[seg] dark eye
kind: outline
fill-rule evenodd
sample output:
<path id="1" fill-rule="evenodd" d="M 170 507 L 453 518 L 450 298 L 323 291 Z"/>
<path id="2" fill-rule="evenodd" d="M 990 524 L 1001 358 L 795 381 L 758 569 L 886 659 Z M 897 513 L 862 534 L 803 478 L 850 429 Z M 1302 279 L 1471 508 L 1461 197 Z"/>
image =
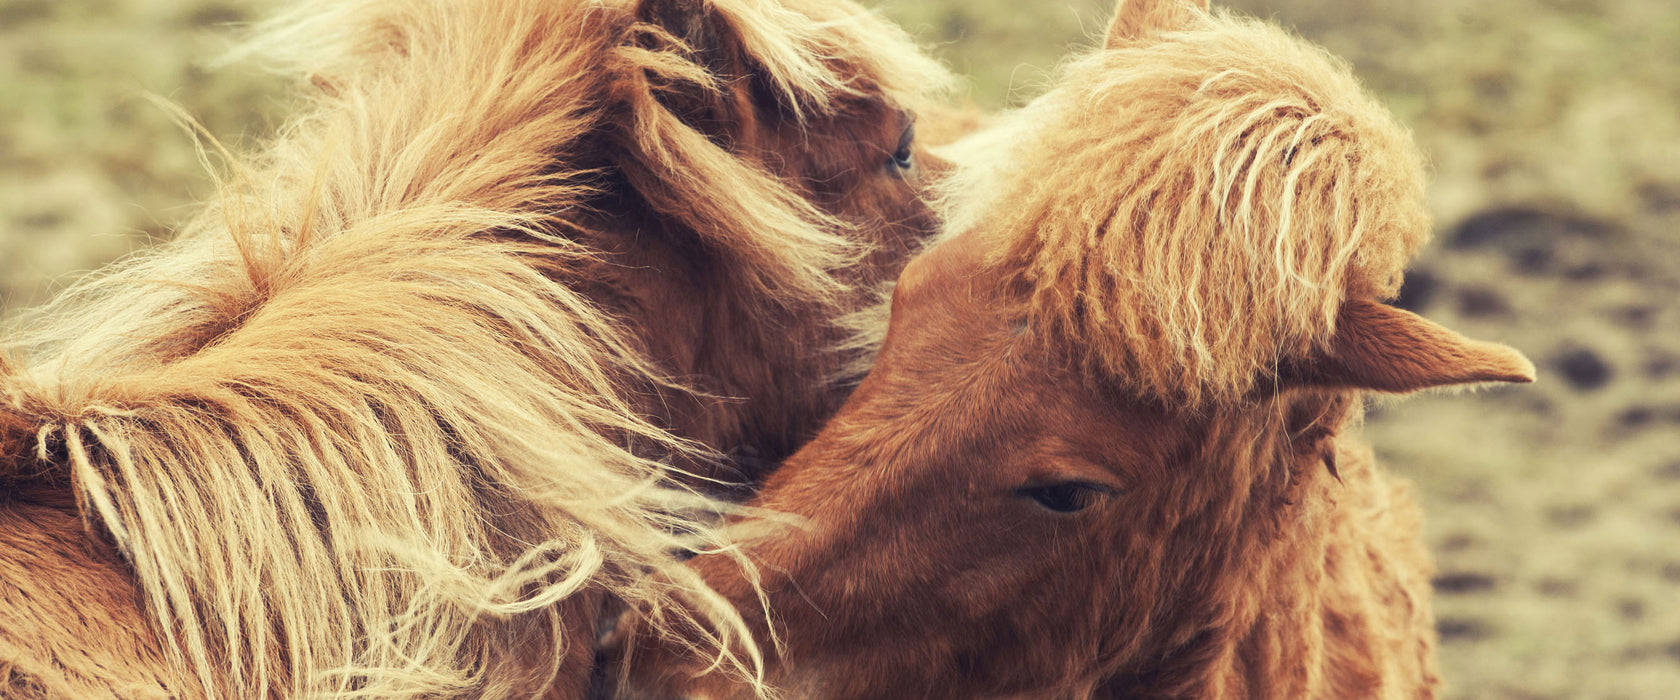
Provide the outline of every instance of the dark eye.
<path id="1" fill-rule="evenodd" d="M 1059 513 L 1074 513 L 1084 510 L 1097 502 L 1101 497 L 1113 495 L 1115 491 L 1110 487 L 1095 483 L 1074 481 L 1036 486 L 1024 487 L 1016 491 L 1017 496 L 1030 499 L 1048 510 Z"/>
<path id="2" fill-rule="evenodd" d="M 914 160 L 913 149 L 915 137 L 915 127 L 913 122 L 903 134 L 896 149 L 890 156 L 887 163 L 889 169 L 894 169 L 902 171 L 908 171 L 914 167 Z"/>

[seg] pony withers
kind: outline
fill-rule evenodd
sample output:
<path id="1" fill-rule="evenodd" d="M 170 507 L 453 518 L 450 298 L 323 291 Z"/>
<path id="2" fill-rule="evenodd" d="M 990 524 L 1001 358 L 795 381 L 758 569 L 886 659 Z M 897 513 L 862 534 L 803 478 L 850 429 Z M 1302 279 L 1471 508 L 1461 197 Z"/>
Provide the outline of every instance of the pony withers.
<path id="1" fill-rule="evenodd" d="M 1406 133 L 1352 78 L 1346 65 L 1274 27 L 1178 0 L 1130 0 L 1120 5 L 1103 49 L 1070 63 L 1048 94 L 956 147 L 948 203 L 953 234 L 910 263 L 893 294 L 890 328 L 873 370 L 824 430 L 773 474 L 753 505 L 797 515 L 806 525 L 745 549 L 759 567 L 771 617 L 748 616 L 756 632 L 782 640 L 768 677 L 791 698 L 1432 698 L 1437 684 L 1427 558 L 1409 488 L 1376 470 L 1368 450 L 1349 434 L 1368 392 L 1402 393 L 1451 385 L 1533 381 L 1533 366 L 1513 349 L 1469 339 L 1381 301 L 1396 294 L 1405 263 L 1428 236 L 1421 158 Z M 751 690 L 683 660 L 680 651 L 658 642 L 641 646 L 633 684 L 644 697 L 739 698 Z M 702 556 L 693 565 L 716 588 L 746 610 L 759 592 L 726 557 Z"/>
<path id="2" fill-rule="evenodd" d="M 848 2 L 810 0 L 363 0 L 311 3 L 268 25 L 252 51 L 301 78 L 309 108 L 256 158 L 230 159 L 221 192 L 170 245 L 128 261 L 67 292 L 12 337 L 0 385 L 0 697 L 581 697 L 587 690 L 598 618 L 624 605 L 750 676 L 756 656 L 740 616 L 677 559 L 687 549 L 721 547 L 716 504 L 673 467 L 707 478 L 756 478 L 730 471 L 729 452 L 777 462 L 834 410 L 848 387 L 825 381 L 849 361 L 847 315 L 872 301 L 934 224 L 919 187 L 913 108 L 946 77 L 896 29 Z"/>

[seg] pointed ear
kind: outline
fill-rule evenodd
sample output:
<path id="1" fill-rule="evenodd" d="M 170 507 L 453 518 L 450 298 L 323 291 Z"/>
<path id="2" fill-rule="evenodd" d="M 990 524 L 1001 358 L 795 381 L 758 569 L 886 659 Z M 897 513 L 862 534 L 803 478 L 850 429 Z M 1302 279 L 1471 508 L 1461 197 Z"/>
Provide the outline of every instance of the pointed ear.
<path id="1" fill-rule="evenodd" d="M 735 80 L 753 74 L 742 46 L 729 20 L 707 0 L 639 0 L 635 5 L 635 16 L 644 29 L 641 36 L 642 47 L 656 51 L 674 51 L 684 57 L 681 61 L 650 61 L 646 67 L 649 73 L 659 75 L 653 82 L 655 98 L 686 123 L 696 127 L 710 123 L 732 123 L 744 115 L 735 114 L 739 106 L 728 91 L 745 89 L 746 81 Z"/>
<path id="2" fill-rule="evenodd" d="M 723 21 L 710 6 L 709 0 L 642 0 L 637 4 L 636 17 L 642 22 L 662 29 L 672 37 L 680 41 L 699 56 L 704 64 L 711 65 L 721 61 L 729 52 L 726 28 Z"/>
<path id="3" fill-rule="evenodd" d="M 1106 35 L 1106 48 L 1118 48 L 1162 33 L 1187 28 L 1198 12 L 1206 12 L 1209 7 L 1208 0 L 1120 0 Z"/>
<path id="4" fill-rule="evenodd" d="M 1410 312 L 1368 300 L 1348 300 L 1341 309 L 1329 348 L 1287 371 L 1285 381 L 1305 385 L 1362 389 L 1402 394 L 1435 387 L 1496 382 L 1529 383 L 1537 378 L 1533 364 L 1518 351 L 1500 344 L 1472 340 Z"/>

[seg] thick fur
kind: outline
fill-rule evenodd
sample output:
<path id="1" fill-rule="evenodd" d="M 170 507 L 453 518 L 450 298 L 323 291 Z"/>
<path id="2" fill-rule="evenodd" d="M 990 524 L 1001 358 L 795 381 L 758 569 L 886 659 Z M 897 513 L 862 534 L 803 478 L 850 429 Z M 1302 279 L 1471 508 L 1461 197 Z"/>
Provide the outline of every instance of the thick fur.
<path id="1" fill-rule="evenodd" d="M 1345 63 L 1265 22 L 1168 3 L 1184 24 L 1137 41 L 1119 35 L 1103 50 L 1068 63 L 1051 91 L 951 155 L 959 163 L 975 163 L 947 181 L 952 231 L 980 228 L 1006 242 L 995 266 L 1029 291 L 1033 322 L 1054 330 L 1055 342 L 1094 350 L 1089 360 L 1141 392 L 1191 404 L 1226 401 L 1242 395 L 1270 373 L 1275 359 L 1325 346 L 1343 299 L 1395 295 L 1405 263 L 1429 235 L 1421 156 L 1403 127 L 1359 86 Z M 1117 30 L 1134 31 L 1141 18 L 1117 17 Z"/>
<path id="2" fill-rule="evenodd" d="M 587 669 L 602 595 L 625 601 L 662 630 L 751 675 L 757 652 L 736 611 L 675 559 L 680 550 L 729 548 L 710 523 L 722 506 L 681 485 L 668 464 L 707 465 L 736 443 L 782 445 L 823 419 L 839 392 L 819 381 L 844 361 L 823 344 L 842 335 L 836 324 L 924 229 L 890 210 L 845 209 L 853 199 L 809 185 L 827 171 L 764 153 L 769 136 L 848 124 L 863 104 L 884 115 L 912 105 L 944 76 L 894 29 L 847 3 L 746 0 L 585 2 L 564 0 L 364 0 L 308 4 L 267 26 L 251 51 L 314 85 L 313 107 L 256 159 L 230 161 L 221 194 L 171 243 L 69 290 L 12 338 L 14 360 L 5 365 L 1 475 L 16 502 L 44 488 L 73 492 L 93 554 L 38 552 L 79 564 L 95 594 L 64 589 L 65 605 L 121 621 L 107 648 L 134 650 L 125 663 L 162 666 L 102 680 L 74 651 L 98 657 L 108 633 L 51 625 L 52 610 L 23 606 L 0 615 L 45 616 L 0 639 L 12 680 L 0 695 L 294 697 L 574 696 Z M 645 312 L 668 297 L 789 345 L 810 367 L 750 354 L 759 336 L 724 346 L 731 327 L 682 328 L 681 311 Z M 880 163 L 872 138 L 840 129 L 806 149 L 851 170 Z M 767 428 L 734 397 L 791 396 Z M 727 279 L 683 286 L 681 255 Z M 128 637 L 155 634 L 153 648 Z"/>
<path id="3" fill-rule="evenodd" d="M 123 564 L 111 549 L 89 539 L 80 519 L 63 509 L 14 501 L 0 506 L 0 526 L 8 536 L 0 538 L 0 660 L 0 697 L 36 699 L 113 697 L 152 700 L 170 697 L 189 685 L 169 664 L 137 602 L 139 595 Z"/>

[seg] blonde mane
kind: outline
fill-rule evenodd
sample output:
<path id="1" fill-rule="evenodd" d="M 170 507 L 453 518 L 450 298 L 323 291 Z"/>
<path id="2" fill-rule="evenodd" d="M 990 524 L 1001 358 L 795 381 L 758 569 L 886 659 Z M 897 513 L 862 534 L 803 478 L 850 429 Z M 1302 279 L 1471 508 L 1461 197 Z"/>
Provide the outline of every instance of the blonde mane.
<path id="1" fill-rule="evenodd" d="M 26 455 L 66 466 L 91 532 L 108 533 L 131 567 L 166 652 L 188 680 L 158 693 L 220 697 L 416 697 L 537 695 L 551 684 L 567 644 L 558 603 L 594 586 L 627 602 L 674 639 L 698 640 L 728 666 L 752 675 L 760 657 L 737 612 L 676 560 L 674 552 L 731 547 L 711 526 L 722 506 L 675 484 L 667 462 L 716 456 L 639 416 L 630 386 L 672 386 L 617 321 L 574 287 L 577 269 L 600 254 L 575 240 L 601 187 L 602 152 L 634 152 L 639 169 L 624 176 L 665 196 L 648 200 L 659 213 L 685 223 L 756 276 L 742 281 L 770 300 L 830 304 L 848 289 L 834 273 L 866 254 L 838 222 L 758 163 L 729 152 L 659 106 L 666 90 L 723 90 L 691 47 L 660 27 L 638 20 L 632 3 L 534 0 L 364 0 L 309 3 L 265 27 L 248 51 L 316 86 L 312 107 L 254 162 L 230 162 L 221 193 L 173 242 L 82 283 L 39 312 L 12 341 L 0 425 L 27 426 Z M 706 0 L 733 26 L 791 114 L 825 114 L 862 93 L 911 104 L 943 74 L 886 22 L 830 3 Z M 68 696 L 110 696 L 108 687 L 46 679 Z M 609 123 L 633 123 L 627 143 L 590 142 Z"/>
<path id="2" fill-rule="evenodd" d="M 1023 313 L 1048 330 L 1057 347 L 1083 348 L 1092 367 L 1147 396 L 1190 407 L 1237 400 L 1276 370 L 1277 361 L 1319 348 L 1330 338 L 1344 298 L 1388 298 L 1395 294 L 1406 262 L 1429 235 L 1421 157 L 1404 128 L 1357 84 L 1345 62 L 1260 21 L 1185 8 L 1188 27 L 1140 41 L 1121 42 L 1068 63 L 1052 90 L 980 137 L 952 148 L 951 157 L 963 167 L 944 186 L 950 231 L 957 234 L 982 224 L 1000 240 L 992 264 L 1030 298 Z"/>

